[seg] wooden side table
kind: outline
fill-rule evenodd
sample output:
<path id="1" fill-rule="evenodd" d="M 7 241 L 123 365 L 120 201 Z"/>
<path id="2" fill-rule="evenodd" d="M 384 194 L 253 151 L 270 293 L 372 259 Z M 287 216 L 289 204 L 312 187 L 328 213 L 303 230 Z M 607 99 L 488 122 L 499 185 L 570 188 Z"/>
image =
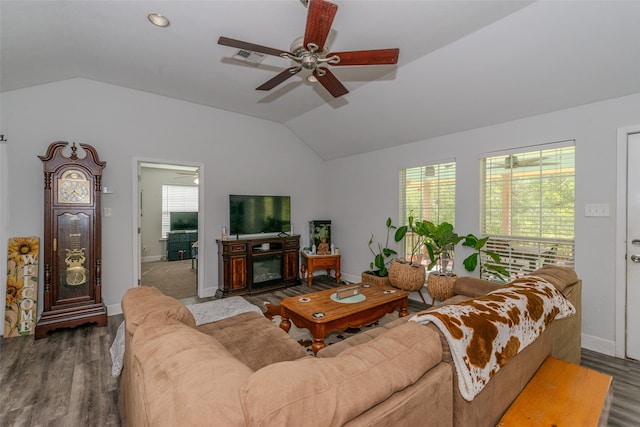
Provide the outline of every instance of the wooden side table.
<path id="1" fill-rule="evenodd" d="M 340 266 L 340 255 L 313 255 L 303 252 L 302 254 L 301 269 L 302 277 L 305 278 L 305 272 L 308 281 L 308 285 L 312 287 L 313 271 L 320 270 L 326 270 L 329 277 L 331 269 L 335 271 L 336 283 L 339 284 L 341 275 Z"/>

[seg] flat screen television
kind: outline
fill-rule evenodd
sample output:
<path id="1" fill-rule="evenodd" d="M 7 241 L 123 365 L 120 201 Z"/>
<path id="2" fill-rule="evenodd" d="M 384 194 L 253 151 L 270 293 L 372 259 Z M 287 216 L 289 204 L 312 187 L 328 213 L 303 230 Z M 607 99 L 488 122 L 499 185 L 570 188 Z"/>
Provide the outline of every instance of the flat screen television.
<path id="1" fill-rule="evenodd" d="M 170 231 L 175 231 L 198 230 L 198 212 L 170 212 Z"/>
<path id="2" fill-rule="evenodd" d="M 235 195 L 229 195 L 230 219 L 230 235 L 291 232 L 290 196 Z"/>

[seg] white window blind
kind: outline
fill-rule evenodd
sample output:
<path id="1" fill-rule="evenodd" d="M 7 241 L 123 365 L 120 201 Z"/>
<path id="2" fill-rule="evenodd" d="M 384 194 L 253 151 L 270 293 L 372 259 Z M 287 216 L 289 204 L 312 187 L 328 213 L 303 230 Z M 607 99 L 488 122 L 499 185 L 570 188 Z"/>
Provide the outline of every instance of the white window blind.
<path id="1" fill-rule="evenodd" d="M 189 186 L 163 185 L 162 188 L 162 238 L 166 238 L 167 234 L 170 230 L 170 212 L 198 212 L 198 186 Z"/>
<path id="2" fill-rule="evenodd" d="M 455 201 L 456 179 L 456 165 L 455 160 L 447 160 L 440 163 L 405 169 L 401 170 L 399 182 L 400 187 L 399 216 L 399 225 L 407 225 L 409 213 L 412 213 L 416 221 L 428 220 L 436 224 L 447 221 L 455 226 Z M 411 245 L 411 233 L 407 233 L 406 244 Z M 405 253 L 411 252 L 409 248 L 405 248 Z"/>
<path id="3" fill-rule="evenodd" d="M 547 264 L 573 266 L 574 261 L 575 185 L 575 147 L 572 141 L 523 152 L 496 155 L 481 159 L 481 234 L 491 236 L 485 248 L 501 255 L 501 262 L 512 278 L 522 276 Z M 487 274 L 483 273 L 483 277 L 491 279 Z"/>

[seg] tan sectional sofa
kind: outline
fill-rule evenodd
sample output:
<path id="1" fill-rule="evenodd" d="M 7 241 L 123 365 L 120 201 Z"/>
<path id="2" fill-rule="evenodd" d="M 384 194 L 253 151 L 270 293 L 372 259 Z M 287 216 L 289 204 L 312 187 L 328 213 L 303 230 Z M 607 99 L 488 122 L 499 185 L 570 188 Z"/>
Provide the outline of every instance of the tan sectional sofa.
<path id="1" fill-rule="evenodd" d="M 582 283 L 572 269 L 554 266 L 546 266 L 531 274 L 546 280 L 555 286 L 575 307 L 576 313 L 569 317 L 552 322 L 537 340 L 527 347 L 502 367 L 483 390 L 470 402 L 465 400 L 459 392 L 456 375 L 453 375 L 453 425 L 461 427 L 472 426 L 477 427 L 494 426 L 520 392 L 533 376 L 546 357 L 550 355 L 577 364 L 581 361 L 581 299 Z M 389 323 L 381 327 L 371 329 L 321 350 L 317 357 L 335 357 L 349 348 L 363 344 L 407 322 L 408 316 Z M 437 306 L 459 303 L 485 294 L 497 289 L 500 285 L 488 281 L 467 277 L 460 277 L 454 284 L 454 296 Z M 455 370 L 447 342 L 438 329 L 432 323 L 424 327 L 434 330 L 440 336 L 443 349 L 443 359 Z"/>
<path id="2" fill-rule="evenodd" d="M 464 401 L 457 389 L 456 377 L 446 341 L 432 324 L 425 326 L 402 318 L 325 348 L 315 357 L 308 356 L 300 345 L 269 320 L 256 313 L 246 313 L 197 327 L 189 310 L 177 300 L 163 295 L 155 288 L 141 287 L 130 289 L 123 298 L 122 305 L 126 324 L 124 364 L 120 386 L 122 410 L 127 426 L 219 425 L 224 426 L 452 426 L 493 426 L 549 354 L 578 363 L 580 358 L 580 301 L 581 283 L 569 269 L 547 270 L 541 272 L 576 306 L 576 315 L 552 323 L 538 339 L 514 358 L 494 376 L 487 387 L 471 402 Z M 455 296 L 443 304 L 450 304 L 481 295 L 496 287 L 493 283 L 462 277 L 454 286 Z"/>
<path id="3" fill-rule="evenodd" d="M 127 426 L 296 426 L 385 426 L 421 425 L 427 418 L 432 426 L 451 426 L 452 367 L 442 361 L 442 350 L 437 333 L 416 323 L 405 324 L 363 345 L 346 350 L 335 357 L 320 359 L 308 356 L 305 350 L 286 333 L 260 314 L 250 312 L 197 327 L 191 313 L 177 300 L 164 296 L 156 288 L 140 287 L 127 290 L 122 302 L 126 328 L 124 365 L 120 385 L 123 414 Z"/>

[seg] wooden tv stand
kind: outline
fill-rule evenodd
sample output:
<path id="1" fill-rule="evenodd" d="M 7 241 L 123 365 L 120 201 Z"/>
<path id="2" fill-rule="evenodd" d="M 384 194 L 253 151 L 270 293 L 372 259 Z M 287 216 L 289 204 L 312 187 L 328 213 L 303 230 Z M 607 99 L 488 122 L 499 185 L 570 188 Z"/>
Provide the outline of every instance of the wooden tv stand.
<path id="1" fill-rule="evenodd" d="M 299 261 L 299 235 L 290 235 L 292 236 L 242 239 L 216 240 L 218 247 L 218 289 L 215 296 L 219 298 L 235 295 L 250 295 L 301 284 L 298 273 Z"/>

